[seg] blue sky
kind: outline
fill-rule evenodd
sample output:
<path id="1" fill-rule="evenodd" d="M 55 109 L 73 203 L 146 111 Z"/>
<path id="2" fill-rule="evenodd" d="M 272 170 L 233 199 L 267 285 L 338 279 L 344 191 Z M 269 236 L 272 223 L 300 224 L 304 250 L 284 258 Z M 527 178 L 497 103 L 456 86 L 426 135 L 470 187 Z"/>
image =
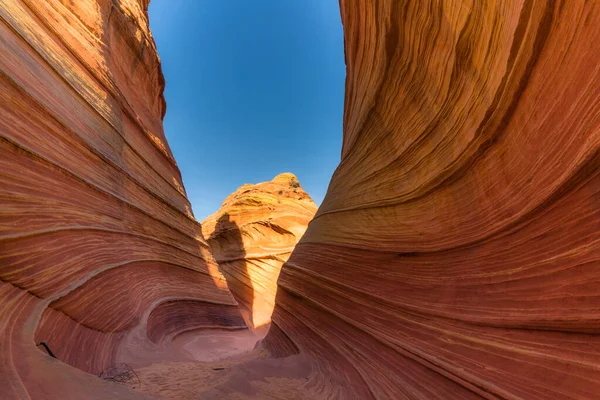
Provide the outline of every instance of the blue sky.
<path id="1" fill-rule="evenodd" d="M 166 83 L 167 113 L 164 122 L 166 135 L 183 176 L 184 183 L 196 217 L 200 221 L 218 209 L 226 196 L 245 183 L 256 183 L 269 180 L 281 172 L 291 172 L 297 175 L 302 185 L 318 204 L 323 200 L 332 173 L 340 160 L 345 69 L 343 50 L 343 37 L 338 0 L 152 0 L 149 7 L 150 23 L 162 62 Z"/>

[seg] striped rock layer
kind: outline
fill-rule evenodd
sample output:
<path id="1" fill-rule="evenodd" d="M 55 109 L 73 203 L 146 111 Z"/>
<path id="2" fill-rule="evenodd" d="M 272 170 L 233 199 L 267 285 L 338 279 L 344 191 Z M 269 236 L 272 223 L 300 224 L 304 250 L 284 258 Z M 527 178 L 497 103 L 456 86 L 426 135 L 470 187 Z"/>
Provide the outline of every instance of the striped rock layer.
<path id="1" fill-rule="evenodd" d="M 278 277 L 282 265 L 289 257 L 293 249 L 304 233 L 309 222 L 315 214 L 317 207 L 310 197 L 302 188 L 296 177 L 289 172 L 277 176 L 271 181 L 254 185 L 246 184 L 227 197 L 218 211 L 207 218 L 202 224 L 202 231 L 212 250 L 213 255 L 226 279 L 230 289 L 239 304 L 248 326 L 256 329 L 269 324 L 274 305 Z"/>
<path id="2" fill-rule="evenodd" d="M 320 209 L 280 275 L 272 328 L 265 343 L 282 356 L 297 351 L 313 358 L 312 384 L 322 394 L 341 399 L 587 399 L 600 398 L 600 144 L 600 2 L 547 0 L 453 1 L 340 0 L 347 69 L 342 157 Z"/>
<path id="3" fill-rule="evenodd" d="M 357 399 L 591 399 L 600 397 L 600 82 L 600 2 L 573 0 L 433 1 L 341 0 L 347 70 L 342 158 L 321 208 L 280 273 L 271 329 L 263 344 L 275 359 L 252 361 L 236 377 L 251 382 L 218 389 L 232 398 L 277 398 L 276 385 L 291 387 L 308 398 Z M 163 80 L 146 16 L 147 0 L 1 0 L 0 13 L 0 397 L 8 399 L 132 399 L 146 396 L 89 375 L 114 362 L 143 354 L 160 354 L 179 333 L 203 327 L 241 327 L 245 325 L 191 213 L 178 171 L 162 132 Z M 56 360 L 35 345 L 43 340 L 60 360 Z"/>
<path id="4" fill-rule="evenodd" d="M 147 0 L 1 0 L 0 11 L 0 399 L 142 398 L 137 393 L 94 377 L 107 366 L 122 361 L 122 347 L 134 342 L 136 356 L 168 346 L 169 340 L 182 331 L 206 327 L 242 327 L 246 326 L 202 235 L 200 224 L 193 217 L 179 171 L 163 134 L 162 121 L 165 112 L 164 81 L 152 36 L 148 30 Z M 51 358 L 39 343 L 43 342 L 58 359 Z M 205 312 L 189 312 L 199 308 Z"/>

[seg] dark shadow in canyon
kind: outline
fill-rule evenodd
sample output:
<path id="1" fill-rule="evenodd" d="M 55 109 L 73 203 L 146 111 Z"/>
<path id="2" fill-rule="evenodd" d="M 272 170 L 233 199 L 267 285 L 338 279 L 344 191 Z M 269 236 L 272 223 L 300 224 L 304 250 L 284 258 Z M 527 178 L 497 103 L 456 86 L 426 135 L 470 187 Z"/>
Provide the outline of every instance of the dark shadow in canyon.
<path id="1" fill-rule="evenodd" d="M 235 299 L 239 304 L 240 312 L 245 320 L 250 329 L 254 330 L 253 310 L 255 295 L 254 285 L 252 281 L 250 272 L 248 269 L 246 257 L 246 250 L 243 241 L 241 228 L 236 221 L 232 220 L 229 214 L 225 213 L 219 219 L 215 228 L 218 233 L 216 237 L 213 237 L 210 244 L 221 271 L 225 277 L 229 288 Z"/>

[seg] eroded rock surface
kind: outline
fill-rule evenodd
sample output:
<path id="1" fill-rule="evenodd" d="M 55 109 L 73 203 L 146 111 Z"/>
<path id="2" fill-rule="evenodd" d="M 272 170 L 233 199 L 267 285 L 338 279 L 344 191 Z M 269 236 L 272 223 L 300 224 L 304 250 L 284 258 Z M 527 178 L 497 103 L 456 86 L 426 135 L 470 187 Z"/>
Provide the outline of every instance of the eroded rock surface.
<path id="1" fill-rule="evenodd" d="M 123 346 L 134 344 L 129 360 L 168 346 L 168 340 L 183 331 L 207 327 L 244 328 L 244 322 L 190 210 L 177 166 L 166 142 L 162 126 L 165 104 L 163 96 L 164 80 L 148 24 L 146 0 L 3 0 L 0 4 L 0 368 L 0 399 L 38 399 L 137 398 L 141 395 L 90 375 L 122 360 Z M 38 343 L 43 341 L 59 360 L 50 357 Z"/>
<path id="2" fill-rule="evenodd" d="M 205 398 L 453 399 L 486 398 L 533 399 L 594 399 L 600 386 L 600 51 L 600 4 L 595 1 L 453 1 L 341 0 L 347 70 L 342 158 L 320 210 L 281 271 L 271 328 L 260 351 L 235 362 L 198 365 L 171 358 L 170 344 L 200 328 L 244 328 L 244 322 L 193 216 L 160 124 L 164 113 L 163 80 L 147 21 L 147 0 L 3 0 L 0 4 L 0 392 L 2 399 L 132 399 L 154 394 L 177 398 L 196 398 L 195 385 Z M 145 362 L 153 356 L 173 363 L 141 368 L 142 376 L 153 381 L 142 394 L 89 375 L 116 361 Z M 52 358 L 34 344 L 45 341 L 61 361 Z M 197 348 L 204 345 L 194 341 L 177 345 Z M 226 240 L 220 254 L 230 258 Z"/>
<path id="3" fill-rule="evenodd" d="M 278 350 L 287 342 L 286 354 L 294 350 L 289 341 L 314 360 L 313 384 L 332 397 L 346 399 L 466 399 L 470 398 L 573 399 L 600 398 L 600 161 L 600 2 L 578 1 L 341 1 L 347 71 L 342 159 L 316 217 L 281 272 L 273 322 L 278 328 L 268 335 Z"/>
<path id="4" fill-rule="evenodd" d="M 210 245 L 214 256 L 226 279 L 232 293 L 240 305 L 248 325 L 256 329 L 268 328 L 273 308 L 276 291 L 276 284 L 282 264 L 288 259 L 293 249 L 304 233 L 309 222 L 315 214 L 317 207 L 310 197 L 302 188 L 296 177 L 289 172 L 277 176 L 272 181 L 260 183 L 255 185 L 247 184 L 240 187 L 224 201 L 220 209 L 205 220 L 202 224 L 203 234 Z"/>

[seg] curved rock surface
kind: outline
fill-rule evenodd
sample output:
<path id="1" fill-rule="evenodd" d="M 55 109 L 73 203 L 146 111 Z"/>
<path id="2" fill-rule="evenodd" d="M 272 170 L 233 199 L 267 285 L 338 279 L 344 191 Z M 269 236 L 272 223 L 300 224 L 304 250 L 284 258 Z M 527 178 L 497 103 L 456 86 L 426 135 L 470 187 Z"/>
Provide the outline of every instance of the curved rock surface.
<path id="1" fill-rule="evenodd" d="M 274 305 L 278 277 L 282 265 L 289 257 L 293 249 L 304 233 L 309 222 L 315 214 L 317 207 L 310 197 L 302 188 L 295 175 L 283 172 L 272 180 L 254 185 L 246 184 L 227 197 L 218 211 L 207 218 L 202 224 L 203 235 L 208 242 L 232 293 L 238 302 L 249 327 L 264 331 L 269 325 Z"/>
<path id="2" fill-rule="evenodd" d="M 600 397 L 600 54 L 600 3 L 580 1 L 341 1 L 347 71 L 342 158 L 318 213 L 281 272 L 273 321 L 278 328 L 267 336 L 267 345 L 278 350 L 286 340 L 313 359 L 313 384 L 332 397 L 346 399 L 441 399 L 494 398 L 527 399 L 591 399 Z"/>
<path id="3" fill-rule="evenodd" d="M 262 344 L 272 359 L 254 353 L 235 365 L 178 363 L 176 369 L 159 365 L 142 370 L 144 378 L 167 376 L 186 391 L 165 389 L 169 382 L 153 382 L 159 392 L 174 398 L 194 398 L 199 374 L 208 382 L 203 398 L 462 399 L 594 399 L 600 386 L 600 84 L 600 4 L 595 1 L 556 0 L 454 1 L 341 0 L 347 70 L 342 158 L 321 208 L 280 273 L 271 329 Z M 147 399 L 147 395 L 88 375 L 118 361 L 141 362 L 151 356 L 169 359 L 171 343 L 201 328 L 244 329 L 244 322 L 191 212 L 176 165 L 163 135 L 161 120 L 165 110 L 162 73 L 147 21 L 147 0 L 3 0 L 0 5 L 0 397 L 4 399 Z M 220 254 L 231 257 L 226 233 Z M 44 341 L 59 360 L 35 345 Z"/>
<path id="4" fill-rule="evenodd" d="M 97 374 L 107 366 L 124 360 L 121 354 L 133 343 L 127 354 L 153 353 L 180 332 L 206 327 L 245 328 L 244 322 L 190 210 L 177 165 L 166 142 L 162 126 L 165 104 L 163 96 L 164 81 L 147 19 L 147 0 L 3 0 L 0 4 L 0 388 L 1 399 L 37 399 L 140 398 L 145 396 L 82 372 Z M 39 342 L 44 342 L 60 362 L 49 356 Z"/>

